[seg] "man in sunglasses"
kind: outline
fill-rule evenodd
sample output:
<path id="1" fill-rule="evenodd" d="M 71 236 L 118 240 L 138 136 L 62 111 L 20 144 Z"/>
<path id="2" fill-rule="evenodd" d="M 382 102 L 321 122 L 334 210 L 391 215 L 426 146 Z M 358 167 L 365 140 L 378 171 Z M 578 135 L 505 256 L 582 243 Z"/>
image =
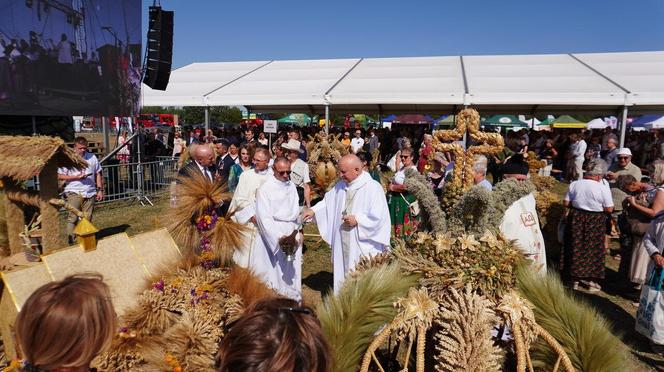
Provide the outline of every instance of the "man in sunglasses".
<path id="1" fill-rule="evenodd" d="M 282 156 L 274 160 L 273 173 L 256 192 L 255 219 L 259 234 L 254 241 L 252 252 L 249 258 L 249 268 L 267 285 L 282 295 L 298 301 L 301 299 L 302 236 L 299 232 L 300 228 L 299 218 L 300 212 L 296 187 L 290 179 L 291 171 L 291 162 Z M 286 236 L 295 236 L 296 246 L 295 252 L 291 255 L 284 251 L 280 241 Z"/>

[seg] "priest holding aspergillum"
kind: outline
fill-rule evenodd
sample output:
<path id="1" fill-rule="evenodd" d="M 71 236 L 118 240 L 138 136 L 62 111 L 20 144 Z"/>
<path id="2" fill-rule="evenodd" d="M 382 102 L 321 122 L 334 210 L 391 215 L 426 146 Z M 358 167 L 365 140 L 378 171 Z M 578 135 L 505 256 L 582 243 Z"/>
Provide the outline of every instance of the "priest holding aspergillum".
<path id="1" fill-rule="evenodd" d="M 325 194 L 324 199 L 303 213 L 303 220 L 308 220 L 314 216 L 322 239 L 332 247 L 332 254 L 334 285 L 334 292 L 337 294 L 343 283 L 346 274 L 351 271 L 363 256 L 370 257 L 389 250 L 391 225 L 389 212 L 383 188 L 368 173 L 363 171 L 363 164 L 356 155 L 346 155 L 339 161 L 338 168 L 341 179 L 333 188 Z"/>

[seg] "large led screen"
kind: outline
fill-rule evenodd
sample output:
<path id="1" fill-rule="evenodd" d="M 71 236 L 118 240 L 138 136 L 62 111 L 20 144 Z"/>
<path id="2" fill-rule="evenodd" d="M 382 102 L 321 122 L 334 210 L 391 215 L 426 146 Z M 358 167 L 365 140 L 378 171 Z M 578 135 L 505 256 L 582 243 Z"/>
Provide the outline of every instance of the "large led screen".
<path id="1" fill-rule="evenodd" d="M 56 115 L 61 116 L 76 115 L 127 116 L 137 113 L 140 94 L 141 36 L 141 1 L 135 0 L 0 0 L 0 115 Z"/>

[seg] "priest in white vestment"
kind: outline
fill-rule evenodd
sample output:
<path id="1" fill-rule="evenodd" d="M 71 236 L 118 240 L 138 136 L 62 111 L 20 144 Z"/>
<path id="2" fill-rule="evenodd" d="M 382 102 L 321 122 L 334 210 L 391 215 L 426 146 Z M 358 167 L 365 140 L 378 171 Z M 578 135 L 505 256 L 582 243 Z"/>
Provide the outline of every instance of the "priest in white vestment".
<path id="1" fill-rule="evenodd" d="M 324 199 L 303 214 L 303 219 L 307 220 L 315 216 L 315 220 L 322 238 L 332 247 L 332 253 L 334 292 L 338 293 L 344 281 L 346 274 L 353 269 L 362 256 L 370 257 L 389 250 L 391 228 L 389 211 L 384 191 L 381 185 L 373 179 L 368 173 L 363 171 L 362 163 L 356 155 L 346 155 L 339 161 L 338 168 L 341 179 L 333 188 L 325 194 Z"/>
<path id="2" fill-rule="evenodd" d="M 500 226 L 501 233 L 509 240 L 515 240 L 517 246 L 531 262 L 531 266 L 537 271 L 543 274 L 547 272 L 547 266 L 545 245 L 539 222 L 534 195 L 531 193 L 513 203 L 506 211 Z M 516 159 L 511 159 L 502 168 L 504 179 L 514 179 L 518 181 L 527 180 L 528 170 L 528 165 L 521 157 L 515 155 Z"/>
<path id="3" fill-rule="evenodd" d="M 241 249 L 238 249 L 234 252 L 233 259 L 236 264 L 247 269 L 252 253 L 255 239 L 257 238 L 257 232 L 255 214 L 255 210 L 256 192 L 272 174 L 272 170 L 267 166 L 270 158 L 269 153 L 266 149 L 259 148 L 254 154 L 253 160 L 254 168 L 241 174 L 229 208 L 234 213 L 232 217 L 234 221 L 244 225 L 247 229 L 242 232 L 243 243 L 241 245 Z"/>
<path id="4" fill-rule="evenodd" d="M 258 190 L 256 195 L 255 212 L 256 222 L 260 238 L 255 239 L 252 255 L 249 262 L 249 268 L 266 284 L 282 295 L 298 301 L 301 300 L 302 238 L 301 234 L 297 233 L 297 249 L 292 260 L 288 260 L 286 255 L 279 245 L 279 241 L 282 237 L 290 235 L 300 227 L 299 220 L 300 211 L 296 187 L 290 180 L 290 162 L 284 158 L 276 158 L 273 167 L 273 173 Z"/>

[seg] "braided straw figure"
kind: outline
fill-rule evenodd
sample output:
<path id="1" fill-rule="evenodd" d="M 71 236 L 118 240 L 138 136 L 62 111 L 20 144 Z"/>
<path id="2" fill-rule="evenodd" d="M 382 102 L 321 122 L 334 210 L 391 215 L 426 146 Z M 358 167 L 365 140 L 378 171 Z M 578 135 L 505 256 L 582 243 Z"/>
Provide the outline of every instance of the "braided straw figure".
<path id="1" fill-rule="evenodd" d="M 500 349 L 492 343 L 491 331 L 498 319 L 493 310 L 493 303 L 485 297 L 472 291 L 471 286 L 467 286 L 465 290 L 459 292 L 451 287 L 441 303 L 441 312 L 435 323 L 442 329 L 434 336 L 437 341 L 435 358 L 437 362 L 436 371 L 442 372 L 463 371 L 499 371 L 502 364 Z"/>
<path id="2" fill-rule="evenodd" d="M 503 297 L 496 308 L 497 312 L 502 316 L 506 323 L 511 329 L 512 334 L 514 338 L 515 350 L 517 358 L 517 372 L 521 372 L 526 371 L 526 365 L 530 372 L 534 371 L 532 362 L 529 351 L 530 347 L 534 343 L 538 336 L 541 336 L 548 346 L 558 354 L 558 359 L 553 369 L 554 372 L 557 371 L 561 363 L 567 372 L 573 372 L 574 368 L 567 354 L 558 342 L 549 333 L 536 323 L 534 314 L 532 308 L 532 304 L 514 292 L 510 292 Z"/>
<path id="3" fill-rule="evenodd" d="M 436 195 L 434 193 L 427 179 L 415 169 L 410 168 L 405 171 L 405 180 L 404 185 L 407 191 L 415 196 L 425 213 L 423 217 L 430 226 L 434 233 L 444 233 L 447 229 L 447 220 Z"/>
<path id="4" fill-rule="evenodd" d="M 322 195 L 337 181 L 337 174 L 336 165 L 343 155 L 347 154 L 347 150 L 338 139 L 338 135 L 325 135 L 320 133 L 313 136 L 309 136 L 309 140 L 306 146 L 308 154 L 308 163 L 310 171 L 310 177 L 312 181 L 313 190 L 316 195 Z"/>
<path id="5" fill-rule="evenodd" d="M 382 368 L 375 355 L 375 351 L 380 347 L 390 334 L 396 333 L 397 337 L 397 341 L 409 340 L 408 351 L 404 360 L 405 370 L 407 369 L 413 342 L 417 339 L 416 354 L 416 372 L 424 372 L 425 345 L 426 335 L 427 330 L 431 328 L 434 319 L 437 315 L 439 311 L 437 303 L 430 298 L 426 287 L 419 290 L 411 287 L 407 297 L 398 299 L 394 304 L 399 310 L 399 312 L 391 323 L 383 329 L 370 345 L 364 356 L 360 371 L 368 372 L 372 358 L 381 369 Z"/>
<path id="6" fill-rule="evenodd" d="M 446 187 L 444 198 L 444 207 L 448 207 L 454 204 L 460 195 L 473 185 L 473 168 L 475 155 L 482 154 L 490 155 L 501 151 L 504 145 L 504 139 L 497 133 L 487 133 L 479 131 L 480 118 L 479 113 L 473 109 L 464 109 L 458 114 L 456 128 L 452 130 L 439 130 L 433 132 L 433 146 L 436 151 L 451 152 L 455 155 L 455 162 L 453 174 L 451 182 Z M 467 130 L 470 138 L 475 144 L 467 147 L 466 152 L 458 142 L 462 140 Z"/>

